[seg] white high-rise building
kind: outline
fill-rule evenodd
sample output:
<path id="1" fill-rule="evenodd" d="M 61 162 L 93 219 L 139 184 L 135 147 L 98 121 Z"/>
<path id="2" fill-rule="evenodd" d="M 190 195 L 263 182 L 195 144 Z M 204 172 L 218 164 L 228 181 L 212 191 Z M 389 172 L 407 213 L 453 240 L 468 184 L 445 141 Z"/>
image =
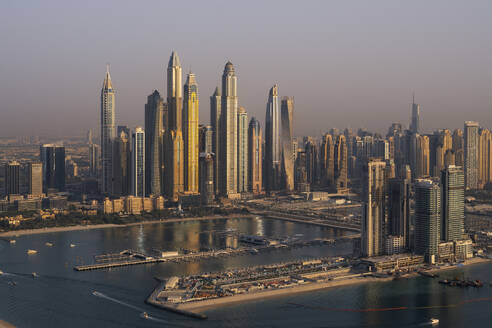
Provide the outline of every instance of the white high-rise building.
<path id="1" fill-rule="evenodd" d="M 238 117 L 238 192 L 244 192 L 248 191 L 248 120 L 247 113 L 244 107 L 240 107 Z"/>
<path id="2" fill-rule="evenodd" d="M 280 174 L 281 150 L 280 143 L 280 118 L 278 92 L 278 85 L 274 85 L 270 90 L 266 108 L 265 131 L 265 160 L 266 166 L 265 171 L 267 175 L 266 178 L 266 191 L 279 190 Z"/>
<path id="3" fill-rule="evenodd" d="M 141 197 L 145 197 L 145 134 L 144 130 L 140 127 L 136 127 L 136 128 L 132 135 L 132 163 L 131 188 L 133 196 Z"/>
<path id="4" fill-rule="evenodd" d="M 227 197 L 236 197 L 238 190 L 237 186 L 238 178 L 238 158 L 237 154 L 238 148 L 238 122 L 237 118 L 238 112 L 237 79 L 233 64 L 227 61 L 222 77 L 221 117 L 220 122 L 220 140 L 218 161 L 220 162 L 219 177 L 219 185 L 220 194 Z"/>
<path id="5" fill-rule="evenodd" d="M 112 183 L 112 142 L 115 137 L 115 92 L 112 86 L 112 83 L 108 67 L 101 91 L 101 151 L 102 173 L 102 182 L 101 189 L 103 193 L 112 193 Z"/>

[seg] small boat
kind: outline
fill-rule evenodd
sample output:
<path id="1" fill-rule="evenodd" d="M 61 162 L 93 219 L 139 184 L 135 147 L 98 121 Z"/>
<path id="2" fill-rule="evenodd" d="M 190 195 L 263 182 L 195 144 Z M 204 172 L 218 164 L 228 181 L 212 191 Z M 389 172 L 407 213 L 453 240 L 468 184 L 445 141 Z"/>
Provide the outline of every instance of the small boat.
<path id="1" fill-rule="evenodd" d="M 142 315 L 143 318 L 148 319 L 149 319 L 149 316 L 147 312 L 143 312 Z"/>
<path id="2" fill-rule="evenodd" d="M 36 272 L 32 272 L 32 277 L 35 278 L 39 277 L 39 276 Z"/>
<path id="3" fill-rule="evenodd" d="M 46 246 L 51 247 L 54 245 L 50 242 L 46 242 L 45 245 Z"/>
<path id="4" fill-rule="evenodd" d="M 430 324 L 434 326 L 434 325 L 438 325 L 439 323 L 439 319 L 433 318 L 430 319 Z"/>
<path id="5" fill-rule="evenodd" d="M 27 253 L 28 255 L 32 255 L 37 253 L 37 250 L 29 249 L 28 248 Z"/>
<path id="6" fill-rule="evenodd" d="M 74 244 L 70 244 L 71 249 L 72 248 L 77 246 Z"/>
<path id="7" fill-rule="evenodd" d="M 14 286 L 16 286 L 18 284 L 14 281 L 9 281 L 9 285 Z"/>
<path id="8" fill-rule="evenodd" d="M 3 275 L 3 271 L 1 269 L 0 271 L 0 275 Z"/>
<path id="9" fill-rule="evenodd" d="M 16 242 L 15 238 L 14 240 L 13 238 L 11 241 L 10 239 L 10 244 L 15 244 Z"/>

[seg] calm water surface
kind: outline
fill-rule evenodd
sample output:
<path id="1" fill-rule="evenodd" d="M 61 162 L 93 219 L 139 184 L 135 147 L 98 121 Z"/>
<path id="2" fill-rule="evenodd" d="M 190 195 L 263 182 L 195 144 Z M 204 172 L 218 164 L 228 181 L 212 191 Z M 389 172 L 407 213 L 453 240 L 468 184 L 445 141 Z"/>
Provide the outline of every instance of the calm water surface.
<path id="1" fill-rule="evenodd" d="M 492 298 L 492 287 L 477 289 L 463 289 L 441 286 L 434 280 L 422 277 L 387 283 L 377 283 L 335 288 L 312 293 L 305 293 L 208 310 L 208 321 L 198 321 L 163 311 L 147 305 L 143 302 L 156 285 L 155 276 L 163 277 L 220 270 L 304 258 L 350 254 L 352 250 L 351 241 L 333 246 L 309 247 L 291 250 L 281 250 L 260 254 L 209 260 L 193 263 L 162 263 L 87 272 L 74 272 L 73 265 L 91 263 L 95 254 L 121 251 L 128 248 L 150 251 L 154 248 L 169 250 L 238 247 L 237 238 L 224 232 L 233 229 L 243 233 L 280 237 L 295 236 L 303 239 L 326 238 L 344 235 L 343 231 L 297 223 L 258 218 L 254 219 L 236 219 L 143 225 L 138 226 L 44 234 L 17 237 L 15 246 L 0 239 L 0 269 L 6 273 L 0 277 L 0 318 L 20 327 L 263 327 L 419 327 L 431 317 L 439 317 L 442 327 L 489 327 L 492 317 L 492 302 L 478 299 Z M 492 281 L 492 264 L 483 264 L 445 273 L 449 277 L 463 273 L 471 278 Z M 361 309 L 407 307 L 405 310 L 357 312 Z M 27 256 L 26 249 L 37 249 L 39 254 Z M 143 319 L 140 315 L 145 311 L 149 313 L 150 319 Z M 103 297 L 92 296 L 94 290 L 102 293 Z M 31 277 L 32 271 L 40 275 L 36 280 Z M 460 306 L 463 300 L 477 300 Z M 52 242 L 54 247 L 46 247 L 45 242 Z M 16 281 L 16 286 L 11 286 L 10 281 Z M 69 247 L 72 242 L 76 247 Z"/>

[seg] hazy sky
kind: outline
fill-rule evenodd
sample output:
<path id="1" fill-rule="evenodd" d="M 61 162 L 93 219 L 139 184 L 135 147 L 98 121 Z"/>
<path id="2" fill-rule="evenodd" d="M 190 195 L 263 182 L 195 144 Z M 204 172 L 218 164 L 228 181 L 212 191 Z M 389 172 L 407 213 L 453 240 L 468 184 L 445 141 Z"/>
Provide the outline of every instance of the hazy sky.
<path id="1" fill-rule="evenodd" d="M 145 97 L 157 88 L 165 98 L 165 69 L 172 50 L 178 51 L 185 74 L 191 69 L 197 76 L 200 98 L 200 122 L 209 123 L 209 97 L 219 82 L 225 64 L 229 59 L 236 67 L 240 105 L 263 123 L 268 89 L 278 82 L 280 94 L 295 96 L 295 134 L 300 135 L 318 135 L 332 127 L 363 127 L 384 133 L 392 121 L 408 124 L 412 91 L 422 106 L 423 127 L 427 131 L 447 127 L 463 127 L 463 120 L 476 120 L 486 127 L 492 127 L 492 1 L 435 0 L 295 1 L 190 1 L 51 1 L 1 0 L 0 8 L 0 136 L 25 135 L 75 135 L 99 126 L 99 99 L 106 63 L 110 63 L 113 82 L 116 92 L 116 124 L 133 126 L 143 124 Z"/>

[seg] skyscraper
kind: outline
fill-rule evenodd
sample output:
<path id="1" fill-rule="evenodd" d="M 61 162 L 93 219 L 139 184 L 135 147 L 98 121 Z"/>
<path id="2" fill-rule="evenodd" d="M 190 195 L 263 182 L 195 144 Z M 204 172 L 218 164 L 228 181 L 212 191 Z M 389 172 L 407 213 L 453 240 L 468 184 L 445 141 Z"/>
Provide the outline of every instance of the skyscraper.
<path id="1" fill-rule="evenodd" d="M 113 195 L 118 196 L 123 196 L 130 195 L 131 191 L 131 174 L 132 160 L 130 148 L 129 136 L 124 132 L 126 131 L 121 131 L 118 137 L 114 140 L 113 145 Z"/>
<path id="2" fill-rule="evenodd" d="M 219 172 L 219 168 L 220 166 L 219 161 L 221 152 L 220 149 L 221 141 L 220 143 L 221 133 L 221 96 L 220 91 L 217 86 L 213 94 L 210 98 L 210 120 L 212 127 L 213 134 L 212 137 L 212 151 L 215 155 L 214 166 L 214 183 L 215 193 L 219 195 L 219 188 L 222 184 L 220 180 L 222 176 Z"/>
<path id="3" fill-rule="evenodd" d="M 32 195 L 38 196 L 43 194 L 42 185 L 43 180 L 42 179 L 42 163 L 40 162 L 31 162 L 33 163 L 29 163 L 28 170 L 28 178 L 29 190 L 29 194 Z"/>
<path id="4" fill-rule="evenodd" d="M 363 193 L 364 211 L 362 221 L 362 232 L 361 237 L 362 255 L 368 257 L 380 255 L 383 253 L 383 245 L 384 239 L 383 230 L 383 226 L 386 220 L 385 179 L 385 162 L 373 159 L 365 163 L 363 183 Z"/>
<path id="5" fill-rule="evenodd" d="M 248 189 L 248 120 L 247 113 L 244 107 L 240 107 L 238 113 L 238 192 L 246 192 Z"/>
<path id="6" fill-rule="evenodd" d="M 198 128 L 199 120 L 199 107 L 198 88 L 195 76 L 193 73 L 189 73 L 184 88 L 183 124 L 184 154 L 184 190 L 193 193 L 198 193 L 199 185 L 199 132 Z"/>
<path id="7" fill-rule="evenodd" d="M 219 186 L 220 194 L 227 197 L 236 197 L 238 190 L 237 186 L 238 176 L 237 150 L 238 134 L 237 120 L 238 110 L 237 83 L 237 79 L 233 64 L 227 61 L 222 77 L 222 93 L 220 111 L 220 136 L 219 155 L 217 161 L 220 162 L 219 167 Z"/>
<path id="8" fill-rule="evenodd" d="M 199 125 L 199 149 L 200 153 L 202 152 L 209 153 L 213 153 L 213 129 L 211 125 Z"/>
<path id="9" fill-rule="evenodd" d="M 464 138 L 465 168 L 465 185 L 467 190 L 473 189 L 477 189 L 478 185 L 478 143 L 478 134 L 479 124 L 476 122 L 466 121 L 464 125 Z"/>
<path id="10" fill-rule="evenodd" d="M 416 164 L 414 176 L 417 178 L 428 177 L 430 176 L 429 165 L 430 167 L 429 146 L 429 140 L 428 136 L 421 136 L 417 135 L 416 140 Z"/>
<path id="11" fill-rule="evenodd" d="M 411 133 L 420 133 L 420 105 L 415 103 L 414 99 L 413 97 L 412 106 L 412 112 L 410 128 Z"/>
<path id="12" fill-rule="evenodd" d="M 250 121 L 249 125 L 248 134 L 248 153 L 249 151 L 248 160 L 249 160 L 248 167 L 248 181 L 249 179 L 248 186 L 249 190 L 255 194 L 259 194 L 262 190 L 262 157 L 262 144 L 263 142 L 262 137 L 262 133 L 259 121 L 253 117 Z"/>
<path id="13" fill-rule="evenodd" d="M 65 147 L 52 144 L 45 144 L 40 146 L 40 159 L 43 165 L 43 190 L 47 193 L 49 189 L 55 189 L 58 191 L 65 191 Z"/>
<path id="14" fill-rule="evenodd" d="M 281 101 L 281 176 L 282 178 L 281 187 L 287 191 L 293 191 L 295 186 L 294 185 L 294 156 L 292 148 L 293 136 L 293 121 L 294 101 L 294 97 L 283 97 Z"/>
<path id="15" fill-rule="evenodd" d="M 102 177 L 102 184 L 101 189 L 103 193 L 111 193 L 112 183 L 112 142 L 115 137 L 115 92 L 112 86 L 112 83 L 108 67 L 101 91 L 101 143 Z"/>
<path id="16" fill-rule="evenodd" d="M 438 254 L 438 246 L 440 239 L 441 202 L 441 195 L 439 185 L 431 180 L 427 179 L 422 179 L 416 183 L 415 188 L 415 252 L 418 254 L 424 255 L 427 262 L 431 263 L 435 262 L 435 258 Z"/>
<path id="17" fill-rule="evenodd" d="M 492 178 L 492 153 L 491 149 L 492 145 L 492 134 L 489 130 L 484 128 L 479 132 L 478 163 L 478 188 L 484 188 L 487 183 L 491 182 Z"/>
<path id="18" fill-rule="evenodd" d="M 347 177 L 348 169 L 348 160 L 347 147 L 346 140 L 344 135 L 338 135 L 335 147 L 334 175 L 336 187 L 337 193 L 344 192 L 348 192 L 348 175 Z"/>
<path id="19" fill-rule="evenodd" d="M 5 176 L 4 174 L 5 182 L 5 194 L 8 195 L 20 194 L 20 164 L 16 161 L 12 161 L 6 164 L 5 165 Z"/>
<path id="20" fill-rule="evenodd" d="M 199 192 L 200 190 L 201 201 L 202 205 L 209 205 L 213 204 L 215 189 L 213 184 L 214 182 L 213 176 L 214 172 L 213 157 L 213 153 L 209 153 L 201 152 L 200 155 L 200 172 L 199 176 L 200 180 L 200 185 Z"/>
<path id="21" fill-rule="evenodd" d="M 169 199 L 173 201 L 178 201 L 178 195 L 184 191 L 184 148 L 182 130 L 182 105 L 183 101 L 182 84 L 182 71 L 178 55 L 173 51 L 169 61 L 167 73 L 167 91 L 168 113 L 168 128 L 166 132 L 165 163 L 166 194 Z"/>
<path id="22" fill-rule="evenodd" d="M 280 121 L 278 95 L 278 85 L 274 85 L 269 92 L 268 100 L 266 108 L 265 129 L 265 163 L 266 167 L 264 169 L 266 173 L 266 184 L 265 189 L 268 191 L 279 190 L 281 153 L 280 142 Z"/>
<path id="23" fill-rule="evenodd" d="M 305 164 L 307 177 L 307 181 L 311 187 L 318 184 L 319 171 L 319 167 L 318 148 L 314 140 L 310 137 L 308 137 L 305 143 L 305 157 L 306 161 Z"/>
<path id="24" fill-rule="evenodd" d="M 320 154 L 320 165 L 322 184 L 328 187 L 333 187 L 335 183 L 334 184 L 335 179 L 334 166 L 335 148 L 333 140 L 332 135 L 328 134 L 325 134 L 322 140 Z"/>
<path id="25" fill-rule="evenodd" d="M 89 144 L 88 148 L 89 156 L 89 175 L 92 177 L 96 177 L 99 175 L 100 159 L 100 149 L 99 145 L 95 144 Z"/>
<path id="26" fill-rule="evenodd" d="M 389 180 L 388 205 L 388 215 L 389 221 L 387 234 L 394 236 L 402 237 L 405 242 L 405 247 L 410 247 L 410 198 L 411 188 L 409 180 L 405 179 L 394 178 Z"/>
<path id="27" fill-rule="evenodd" d="M 442 206 L 441 235 L 441 239 L 445 241 L 454 241 L 462 239 L 462 237 L 464 230 L 464 176 L 462 168 L 453 165 L 446 168 L 441 172 L 441 184 Z"/>
<path id="28" fill-rule="evenodd" d="M 132 155 L 131 180 L 131 186 L 132 190 L 131 195 L 139 197 L 144 197 L 145 195 L 145 134 L 144 130 L 140 127 L 136 127 L 136 128 L 132 135 L 132 150 L 131 157 Z"/>
<path id="29" fill-rule="evenodd" d="M 455 154 L 455 165 L 458 166 L 464 167 L 464 144 L 463 131 L 460 129 L 456 129 L 453 133 L 452 138 L 453 146 L 453 150 Z"/>
<path id="30" fill-rule="evenodd" d="M 163 149 L 163 134 L 164 130 L 163 125 L 163 113 L 164 107 L 163 100 L 156 89 L 150 96 L 149 94 L 145 108 L 145 165 L 146 179 L 145 183 L 146 189 L 145 194 L 158 196 L 162 194 L 161 185 L 162 187 L 163 159 L 162 153 Z"/>

